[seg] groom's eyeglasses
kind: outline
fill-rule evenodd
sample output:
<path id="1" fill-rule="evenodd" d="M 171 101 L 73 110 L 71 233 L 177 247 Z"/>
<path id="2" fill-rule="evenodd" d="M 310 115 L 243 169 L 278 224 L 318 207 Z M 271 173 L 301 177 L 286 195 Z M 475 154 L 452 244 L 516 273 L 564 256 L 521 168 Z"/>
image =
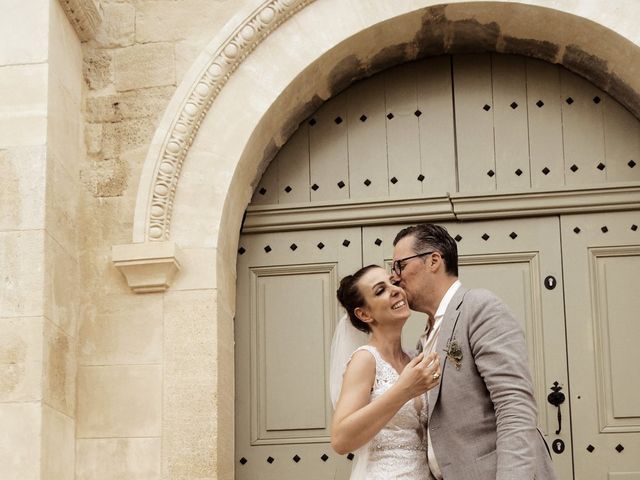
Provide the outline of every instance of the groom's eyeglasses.
<path id="1" fill-rule="evenodd" d="M 434 251 L 428 251 L 430 252 L 425 252 L 410 256 L 397 260 L 392 263 L 392 271 L 398 276 L 400 276 L 408 261 L 412 259 L 417 258 L 435 253 Z"/>

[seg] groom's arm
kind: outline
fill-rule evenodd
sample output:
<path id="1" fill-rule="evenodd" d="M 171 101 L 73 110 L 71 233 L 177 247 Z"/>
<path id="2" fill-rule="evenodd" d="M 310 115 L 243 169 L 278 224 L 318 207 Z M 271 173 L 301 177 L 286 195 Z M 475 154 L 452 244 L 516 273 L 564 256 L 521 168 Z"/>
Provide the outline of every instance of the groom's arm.
<path id="1" fill-rule="evenodd" d="M 533 479 L 535 470 L 535 456 L 534 445 L 537 413 L 527 358 L 527 350 L 523 331 L 516 319 L 503 302 L 490 292 L 477 290 L 472 301 L 475 305 L 471 312 L 469 327 L 469 338 L 476 366 L 485 383 L 495 410 L 497 430 L 496 452 L 497 456 L 497 480 L 518 480 Z"/>

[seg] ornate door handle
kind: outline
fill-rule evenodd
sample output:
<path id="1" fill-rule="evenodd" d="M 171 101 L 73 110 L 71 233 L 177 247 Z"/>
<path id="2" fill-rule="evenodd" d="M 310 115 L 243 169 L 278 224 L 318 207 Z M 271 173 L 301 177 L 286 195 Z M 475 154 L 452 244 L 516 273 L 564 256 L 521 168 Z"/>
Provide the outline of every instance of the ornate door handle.
<path id="1" fill-rule="evenodd" d="M 562 421 L 560 406 L 565 400 L 565 395 L 561 392 L 562 388 L 556 380 L 551 388 L 552 392 L 548 395 L 547 399 L 550 404 L 556 406 L 558 410 L 557 412 L 558 422 L 558 428 L 555 433 L 556 435 L 560 434 L 561 430 L 561 419 Z"/>

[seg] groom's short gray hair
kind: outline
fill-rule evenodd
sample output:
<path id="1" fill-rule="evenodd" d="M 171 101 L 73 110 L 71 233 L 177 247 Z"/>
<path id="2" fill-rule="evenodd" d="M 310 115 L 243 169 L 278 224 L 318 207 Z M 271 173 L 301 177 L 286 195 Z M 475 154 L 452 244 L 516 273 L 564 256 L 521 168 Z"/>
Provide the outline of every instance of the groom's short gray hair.
<path id="1" fill-rule="evenodd" d="M 412 236 L 414 239 L 414 252 L 417 254 L 425 251 L 432 250 L 438 251 L 442 257 L 445 263 L 445 271 L 449 274 L 458 277 L 458 258 L 457 245 L 455 241 L 444 227 L 430 223 L 424 223 L 408 227 L 401 230 L 396 236 L 393 243 L 394 247 L 403 237 Z"/>

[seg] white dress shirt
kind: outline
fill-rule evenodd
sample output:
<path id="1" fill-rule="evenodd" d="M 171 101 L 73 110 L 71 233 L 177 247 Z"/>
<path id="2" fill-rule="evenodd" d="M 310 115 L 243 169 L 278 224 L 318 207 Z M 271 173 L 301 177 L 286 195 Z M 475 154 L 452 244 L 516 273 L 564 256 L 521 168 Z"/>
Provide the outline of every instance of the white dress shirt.
<path id="1" fill-rule="evenodd" d="M 456 280 L 447 291 L 441 301 L 434 316 L 434 322 L 432 327 L 424 334 L 420 338 L 424 354 L 427 355 L 435 350 L 438 339 L 439 333 L 445 313 L 453 296 L 461 285 L 460 281 Z M 443 478 L 435 456 L 429 431 L 427 428 L 428 436 L 428 447 L 427 454 L 429 467 L 433 476 L 438 480 Z M 430 390 L 427 394 L 427 398 L 429 398 Z"/>

